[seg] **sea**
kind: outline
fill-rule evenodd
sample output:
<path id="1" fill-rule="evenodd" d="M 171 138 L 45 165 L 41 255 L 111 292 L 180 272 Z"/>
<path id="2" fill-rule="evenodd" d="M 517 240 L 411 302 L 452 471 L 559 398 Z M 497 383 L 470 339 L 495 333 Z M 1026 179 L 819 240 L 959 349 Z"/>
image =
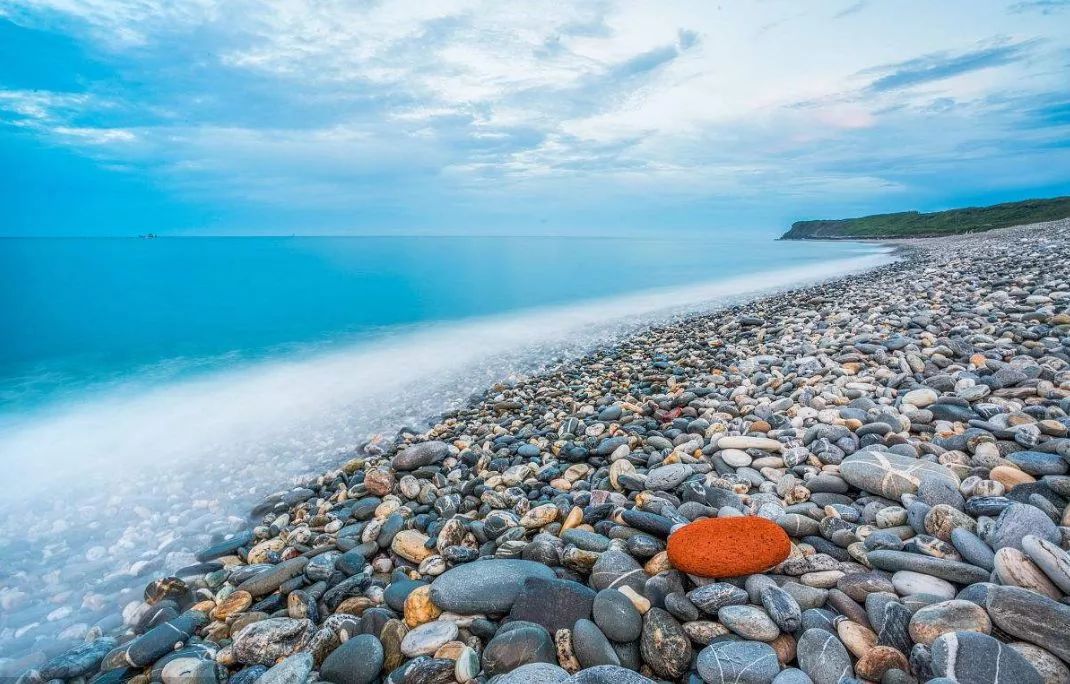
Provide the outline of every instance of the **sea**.
<path id="1" fill-rule="evenodd" d="M 111 629 L 147 582 L 192 562 L 192 552 L 249 524 L 248 511 L 257 500 L 347 460 L 361 444 L 377 436 L 388 438 L 401 429 L 424 431 L 433 418 L 492 385 L 574 358 L 649 326 L 739 303 L 759 295 L 873 268 L 894 259 L 889 247 L 869 243 L 781 241 L 750 236 L 690 236 L 680 237 L 278 237 L 0 238 L 0 469 L 0 670 L 38 661 L 81 640 L 93 625 Z"/>

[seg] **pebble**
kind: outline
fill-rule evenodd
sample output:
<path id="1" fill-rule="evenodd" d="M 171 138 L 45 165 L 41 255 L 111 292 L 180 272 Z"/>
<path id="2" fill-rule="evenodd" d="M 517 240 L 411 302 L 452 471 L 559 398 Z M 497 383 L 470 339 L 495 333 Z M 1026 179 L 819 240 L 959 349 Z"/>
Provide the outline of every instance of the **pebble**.
<path id="1" fill-rule="evenodd" d="M 1066 639 L 1070 631 L 1070 606 L 1058 602 L 1029 590 L 1016 587 L 993 586 L 988 593 L 986 608 L 992 623 L 1005 633 L 1046 649 L 1065 661 L 1070 663 L 1070 639 Z"/>
<path id="2" fill-rule="evenodd" d="M 431 584 L 431 600 L 442 610 L 463 614 L 497 613 L 503 614 L 509 611 L 527 579 L 533 577 L 551 580 L 557 578 L 550 568 L 539 563 L 523 560 L 506 559 L 481 561 L 456 566 L 436 578 Z"/>
<path id="3" fill-rule="evenodd" d="M 378 638 L 372 635 L 364 634 L 350 638 L 330 653 L 319 668 L 319 675 L 322 680 L 336 684 L 370 684 L 375 681 L 384 665 L 384 649 Z"/>
<path id="4" fill-rule="evenodd" d="M 1026 659 L 1012 648 L 987 635 L 974 632 L 951 632 L 936 639 L 932 645 L 932 670 L 937 677 L 945 677 L 952 681 L 982 684 L 1041 684 L 1040 675 Z"/>
<path id="5" fill-rule="evenodd" d="M 643 620 L 642 616 L 631 601 L 622 593 L 614 589 L 606 589 L 597 593 L 593 600 L 592 611 L 594 621 L 605 635 L 610 639 L 617 642 L 631 642 L 638 639 L 642 631 Z"/>
<path id="6" fill-rule="evenodd" d="M 854 677 L 854 673 L 851 659 L 846 649 L 836 636 L 823 629 L 807 629 L 798 640 L 797 650 L 799 666 L 815 684 L 838 684 L 842 679 Z"/>
<path id="7" fill-rule="evenodd" d="M 733 577 L 765 571 L 784 560 L 789 554 L 791 545 L 786 533 L 774 522 L 758 517 L 732 517 L 728 518 L 713 518 L 694 522 L 679 529 L 670 536 L 668 544 L 669 559 L 673 566 L 690 574 L 708 577 Z"/>
<path id="8" fill-rule="evenodd" d="M 928 645 L 944 634 L 952 632 L 976 632 L 986 634 L 991 632 L 991 622 L 984 608 L 966 600 L 949 600 L 923 607 L 916 611 L 909 621 L 909 632 L 912 639 L 917 643 Z"/>
<path id="9" fill-rule="evenodd" d="M 745 639 L 768 642 L 773 640 L 780 634 L 780 630 L 775 623 L 764 610 L 755 606 L 745 605 L 730 605 L 722 608 L 717 613 L 718 619 L 722 624 Z"/>
<path id="10" fill-rule="evenodd" d="M 697 662 L 698 673 L 706 684 L 767 684 L 776 678 L 780 669 L 776 652 L 768 644 L 751 641 L 722 641 L 710 645 L 699 652 Z"/>

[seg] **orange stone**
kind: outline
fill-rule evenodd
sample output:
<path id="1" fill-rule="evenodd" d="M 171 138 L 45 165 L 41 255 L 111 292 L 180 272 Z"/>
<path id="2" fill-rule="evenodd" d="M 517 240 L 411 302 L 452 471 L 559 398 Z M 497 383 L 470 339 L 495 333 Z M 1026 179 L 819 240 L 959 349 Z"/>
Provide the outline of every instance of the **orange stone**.
<path id="1" fill-rule="evenodd" d="M 669 537 L 667 550 L 669 559 L 673 566 L 689 574 L 706 577 L 723 578 L 740 576 L 763 572 L 782 562 L 790 554 L 791 544 L 786 533 L 776 524 L 764 518 L 754 516 L 706 519 L 694 522 L 679 529 Z"/>

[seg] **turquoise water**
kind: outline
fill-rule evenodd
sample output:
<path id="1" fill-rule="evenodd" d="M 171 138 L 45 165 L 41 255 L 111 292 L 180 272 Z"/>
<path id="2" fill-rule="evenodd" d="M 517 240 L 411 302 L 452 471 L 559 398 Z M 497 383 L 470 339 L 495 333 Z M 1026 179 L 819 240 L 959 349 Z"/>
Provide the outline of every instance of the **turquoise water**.
<path id="1" fill-rule="evenodd" d="M 430 418 L 493 384 L 614 342 L 644 326 L 731 304 L 762 293 L 887 263 L 888 250 L 870 245 L 702 239 L 472 238 L 166 238 L 158 239 L 5 239 L 0 247 L 0 459 L 6 487 L 0 503 L 0 580 L 6 592 L 0 618 L 0 672 L 6 657 L 55 654 L 80 642 L 93 625 L 111 632 L 124 605 L 150 581 L 195 562 L 194 552 L 249 524 L 248 512 L 257 500 L 343 463 L 364 440 L 406 427 L 422 431 Z"/>
<path id="2" fill-rule="evenodd" d="M 474 238 L 320 237 L 316 238 L 0 239 L 0 311 L 7 331 L 0 339 L 0 412 L 23 411 L 107 385 L 133 380 L 159 383 L 217 370 L 255 359 L 310 353 L 348 344 L 404 326 L 449 321 L 610 297 L 637 291 L 685 285 L 819 263 L 873 252 L 870 246 L 841 243 L 753 242 L 708 239 Z"/>

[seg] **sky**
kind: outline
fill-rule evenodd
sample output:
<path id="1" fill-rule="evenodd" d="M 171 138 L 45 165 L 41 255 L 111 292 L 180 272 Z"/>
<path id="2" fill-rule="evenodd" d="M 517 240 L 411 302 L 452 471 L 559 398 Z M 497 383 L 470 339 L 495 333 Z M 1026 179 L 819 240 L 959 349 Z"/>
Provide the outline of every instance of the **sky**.
<path id="1" fill-rule="evenodd" d="M 894 0 L 574 2 L 255 0 L 0 0 L 0 235 L 259 234 L 482 234 L 617 235 L 736 231 L 742 236 L 780 233 L 794 220 L 982 204 L 1070 193 L 1070 3 L 1066 0 Z"/>

